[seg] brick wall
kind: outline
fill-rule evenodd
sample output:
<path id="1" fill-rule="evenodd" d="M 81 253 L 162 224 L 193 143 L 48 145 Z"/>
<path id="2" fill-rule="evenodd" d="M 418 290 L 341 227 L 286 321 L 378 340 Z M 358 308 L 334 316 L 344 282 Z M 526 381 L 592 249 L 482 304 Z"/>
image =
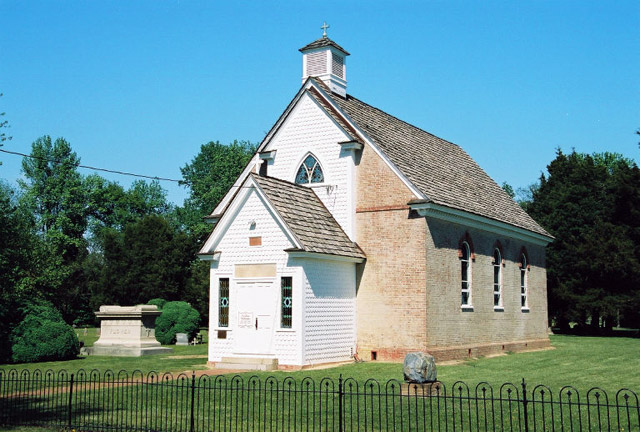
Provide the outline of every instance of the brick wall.
<path id="1" fill-rule="evenodd" d="M 363 150 L 356 172 L 356 240 L 367 256 L 367 262 L 359 267 L 358 277 L 357 308 L 358 352 L 366 360 L 371 359 L 371 351 L 376 351 L 379 360 L 386 359 L 385 350 L 413 350 L 425 346 L 426 304 L 426 271 L 424 240 L 426 235 L 425 219 L 412 216 L 406 203 L 415 197 L 410 191 L 377 154 L 367 145 Z"/>
<path id="2" fill-rule="evenodd" d="M 504 352 L 548 347 L 545 256 L 543 247 L 446 222 L 426 219 L 413 214 L 405 204 L 415 196 L 370 147 L 365 146 L 356 173 L 356 240 L 367 256 L 366 264 L 360 266 L 358 275 L 357 310 L 358 352 L 362 359 L 369 360 L 374 351 L 378 360 L 401 361 L 408 351 L 429 350 L 439 360 L 480 356 Z M 473 311 L 462 311 L 460 304 L 461 273 L 458 252 L 459 241 L 468 232 L 472 241 L 475 257 L 472 267 Z M 502 290 L 504 311 L 495 311 L 493 305 L 493 251 L 497 240 L 501 243 L 505 263 L 502 269 Z M 530 267 L 528 272 L 529 312 L 522 312 L 520 305 L 520 271 L 518 262 L 523 245 L 527 250 Z"/>
<path id="3" fill-rule="evenodd" d="M 548 344 L 547 327 L 545 252 L 543 247 L 442 221 L 429 220 L 427 242 L 427 329 L 427 349 L 485 346 L 488 354 L 497 349 L 495 345 L 510 344 L 517 343 Z M 467 232 L 471 239 L 475 256 L 471 269 L 473 311 L 466 311 L 461 308 L 461 273 L 458 252 L 459 241 Z M 493 300 L 493 252 L 497 240 L 503 249 L 502 284 L 503 310 L 495 310 Z M 529 257 L 528 284 L 529 311 L 523 311 L 521 306 L 519 258 L 524 246 Z M 511 350 L 506 345 L 504 351 Z"/>

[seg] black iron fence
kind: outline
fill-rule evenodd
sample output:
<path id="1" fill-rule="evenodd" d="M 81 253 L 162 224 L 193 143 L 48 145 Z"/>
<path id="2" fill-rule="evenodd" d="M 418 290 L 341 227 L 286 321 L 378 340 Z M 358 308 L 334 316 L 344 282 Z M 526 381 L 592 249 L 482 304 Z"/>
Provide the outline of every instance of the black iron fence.
<path id="1" fill-rule="evenodd" d="M 517 384 L 506 383 L 496 388 L 485 382 L 472 387 L 460 381 L 448 386 L 440 382 L 423 385 L 410 385 L 394 380 L 383 383 L 372 379 L 362 382 L 350 379 L 295 380 L 291 377 L 223 376 L 173 374 L 83 371 L 74 372 L 0 370 L 0 425 L 28 425 L 85 430 L 202 431 L 439 431 L 640 431 L 640 409 L 637 393 L 625 388 L 610 394 L 599 388 L 593 388 L 581 394 L 575 387 L 567 386 L 555 392 L 542 384 L 529 389 L 524 380 Z"/>

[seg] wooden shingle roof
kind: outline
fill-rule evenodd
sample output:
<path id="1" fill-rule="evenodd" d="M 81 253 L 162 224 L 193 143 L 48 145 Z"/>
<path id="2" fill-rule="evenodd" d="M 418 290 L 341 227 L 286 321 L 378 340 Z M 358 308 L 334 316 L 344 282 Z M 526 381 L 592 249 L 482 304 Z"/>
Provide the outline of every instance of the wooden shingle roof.
<path id="1" fill-rule="evenodd" d="M 250 175 L 262 191 L 302 246 L 302 251 L 362 259 L 366 258 L 364 252 L 353 242 L 349 238 L 312 189 L 275 178 L 260 176 L 252 172 Z"/>
<path id="2" fill-rule="evenodd" d="M 321 86 L 345 115 L 376 144 L 389 159 L 406 177 L 414 185 L 426 196 L 428 202 L 486 217 L 537 233 L 551 238 L 550 234 L 538 224 L 459 146 L 442 139 L 373 107 L 350 95 L 345 98 L 331 93 L 320 79 L 313 80 Z"/>
<path id="3" fill-rule="evenodd" d="M 327 37 L 328 36 L 324 36 L 314 41 L 299 49 L 300 52 L 302 52 L 313 49 L 320 48 L 328 46 L 332 46 L 342 52 L 346 55 L 351 55 L 347 51 L 335 42 Z"/>

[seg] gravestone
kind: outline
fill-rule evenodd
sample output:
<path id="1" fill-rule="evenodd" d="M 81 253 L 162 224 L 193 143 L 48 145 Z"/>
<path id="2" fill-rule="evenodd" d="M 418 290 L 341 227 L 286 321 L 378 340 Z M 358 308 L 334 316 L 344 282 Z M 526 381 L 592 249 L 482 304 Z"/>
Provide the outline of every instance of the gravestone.
<path id="1" fill-rule="evenodd" d="M 403 369 L 404 378 L 405 382 L 423 384 L 421 383 L 436 382 L 437 377 L 435 361 L 434 357 L 429 354 L 418 352 L 413 352 L 406 355 L 404 360 Z"/>
<path id="2" fill-rule="evenodd" d="M 138 356 L 167 353 L 174 351 L 170 348 L 162 347 L 155 337 L 155 320 L 161 313 L 155 305 L 120 306 L 111 306 L 103 305 L 95 315 L 100 321 L 100 337 L 94 344 L 90 351 L 91 355 L 125 356 Z"/>
<path id="3" fill-rule="evenodd" d="M 188 339 L 188 335 L 185 333 L 176 333 L 176 345 L 188 345 L 189 343 Z"/>

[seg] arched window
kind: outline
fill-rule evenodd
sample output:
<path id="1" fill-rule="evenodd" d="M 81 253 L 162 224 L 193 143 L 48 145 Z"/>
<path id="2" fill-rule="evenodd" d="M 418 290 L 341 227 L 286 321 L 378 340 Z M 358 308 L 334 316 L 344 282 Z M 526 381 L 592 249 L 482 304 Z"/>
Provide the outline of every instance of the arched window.
<path id="1" fill-rule="evenodd" d="M 320 165 L 315 157 L 310 153 L 304 160 L 300 166 L 297 172 L 295 179 L 295 184 L 301 184 L 320 183 L 324 182 L 324 176 Z"/>
<path id="2" fill-rule="evenodd" d="M 493 286 L 494 308 L 498 309 L 502 308 L 503 304 L 502 299 L 502 260 L 500 251 L 497 247 L 494 251 L 493 260 Z"/>
<path id="3" fill-rule="evenodd" d="M 521 309 L 528 309 L 528 287 L 527 266 L 528 268 L 527 259 L 525 253 L 522 253 L 520 263 L 520 276 L 521 298 Z"/>
<path id="4" fill-rule="evenodd" d="M 461 306 L 471 306 L 471 253 L 469 245 L 465 240 L 461 245 L 461 254 L 460 258 L 461 264 Z"/>

